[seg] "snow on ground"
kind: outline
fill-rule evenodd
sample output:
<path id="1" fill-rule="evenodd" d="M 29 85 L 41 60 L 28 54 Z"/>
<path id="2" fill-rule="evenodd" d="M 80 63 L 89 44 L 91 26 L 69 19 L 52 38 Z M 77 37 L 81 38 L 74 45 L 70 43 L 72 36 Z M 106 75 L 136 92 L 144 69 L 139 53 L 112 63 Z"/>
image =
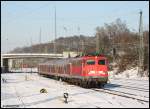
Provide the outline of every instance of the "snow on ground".
<path id="1" fill-rule="evenodd" d="M 37 108 L 41 107 L 46 108 L 67 108 L 71 107 L 76 108 L 86 108 L 84 107 L 91 108 L 122 108 L 149 108 L 149 102 L 144 102 L 133 99 L 110 94 L 102 92 L 98 92 L 91 89 L 87 89 L 79 87 L 74 85 L 70 85 L 64 82 L 58 81 L 40 76 L 35 73 L 8 73 L 6 74 L 1 74 L 1 77 L 6 79 L 6 83 L 3 83 L 2 79 L 1 81 L 1 107 L 21 107 L 23 108 L 28 107 Z M 149 101 L 149 81 L 147 80 L 127 79 L 128 78 L 110 78 L 110 83 L 109 83 L 104 87 L 107 89 L 126 92 L 134 94 L 134 96 L 137 95 L 137 97 L 145 97 L 144 99 Z M 69 95 L 68 104 L 64 103 L 63 93 L 68 91 Z M 40 93 L 40 88 L 44 88 L 46 89 L 48 93 Z"/>
<path id="2" fill-rule="evenodd" d="M 124 78 L 133 79 L 144 80 L 142 79 L 146 80 L 150 80 L 149 79 L 148 77 L 139 77 L 138 74 L 138 67 L 133 68 L 128 70 L 124 70 L 126 71 L 120 73 L 117 75 L 114 74 L 117 72 L 117 68 L 112 71 L 107 72 L 109 73 L 109 77 L 112 78 Z"/>

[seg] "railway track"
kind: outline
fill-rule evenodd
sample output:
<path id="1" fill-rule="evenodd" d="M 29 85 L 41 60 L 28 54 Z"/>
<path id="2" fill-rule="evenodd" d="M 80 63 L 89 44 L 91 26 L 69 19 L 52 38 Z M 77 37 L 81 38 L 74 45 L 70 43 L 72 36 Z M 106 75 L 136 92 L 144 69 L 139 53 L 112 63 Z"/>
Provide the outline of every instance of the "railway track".
<path id="1" fill-rule="evenodd" d="M 106 93 L 119 96 L 133 99 L 143 102 L 149 102 L 148 98 L 149 100 L 149 97 L 145 96 L 141 96 L 136 94 L 125 92 L 113 90 L 105 88 L 103 89 L 91 88 L 92 90 Z M 124 86 L 119 87 L 122 88 L 127 88 L 127 89 L 131 88 L 131 91 L 133 87 L 133 90 L 138 90 L 136 87 Z M 139 91 L 142 91 L 147 92 L 149 90 L 143 90 L 145 89 L 141 90 L 143 89 L 140 90 L 139 88 Z M 42 82 L 42 83 L 40 81 L 40 84 L 42 84 L 46 85 Z M 135 97 L 137 96 L 141 98 L 139 98 Z M 45 86 L 50 87 L 48 85 Z"/>
<path id="2" fill-rule="evenodd" d="M 106 89 L 98 89 L 92 88 L 92 90 L 99 92 L 107 93 L 110 94 L 120 96 L 122 97 L 134 99 L 142 102 L 150 102 L 147 100 L 138 98 L 134 97 L 137 96 L 139 95 L 134 94 L 132 94 L 124 92 L 117 91 Z M 133 95 L 135 96 L 133 97 Z M 145 96 L 144 98 L 146 98 Z"/>
<path id="3" fill-rule="evenodd" d="M 130 80 L 127 79 L 125 80 L 121 80 L 113 81 L 113 83 L 117 83 L 121 84 L 119 83 L 123 84 L 127 84 L 131 86 L 139 86 L 149 87 L 149 84 L 145 84 L 140 82 L 140 80 L 132 79 L 128 79 Z M 129 80 L 137 81 L 137 82 L 133 82 Z M 145 81 L 149 81 L 147 80 L 141 80 L 145 82 Z M 140 83 L 137 83 L 138 81 Z M 140 87 L 138 87 L 138 88 L 139 88 Z"/>
<path id="4" fill-rule="evenodd" d="M 134 94 L 125 92 L 112 90 L 108 89 L 102 89 L 92 88 L 92 90 L 99 92 L 107 93 L 110 94 L 120 96 L 122 97 L 134 99 L 142 102 L 149 102 L 149 101 L 144 99 L 136 98 L 136 96 L 140 96 L 139 97 L 148 99 L 150 98 L 145 96 L 141 96 Z M 46 84 L 42 83 L 43 84 L 45 85 Z M 46 85 L 46 86 L 47 86 L 48 85 Z"/>
<path id="5" fill-rule="evenodd" d="M 129 86 L 125 85 L 113 84 L 108 84 L 107 83 L 106 88 L 109 87 L 116 87 L 123 88 L 127 89 L 140 91 L 145 92 L 149 92 L 149 89 L 137 87 Z"/>
<path id="6" fill-rule="evenodd" d="M 16 96 L 17 94 L 18 100 L 23 104 L 17 106 L 23 106 L 25 108 L 26 107 L 25 104 L 22 99 L 21 95 L 17 92 L 16 87 L 17 86 L 14 86 L 15 92 Z"/>

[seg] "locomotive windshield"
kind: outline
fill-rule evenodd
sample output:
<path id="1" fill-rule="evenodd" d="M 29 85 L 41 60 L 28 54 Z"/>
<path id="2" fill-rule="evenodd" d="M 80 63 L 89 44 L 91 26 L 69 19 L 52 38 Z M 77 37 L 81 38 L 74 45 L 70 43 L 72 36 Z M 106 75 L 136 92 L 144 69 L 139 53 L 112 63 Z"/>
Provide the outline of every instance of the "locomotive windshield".
<path id="1" fill-rule="evenodd" d="M 105 65 L 105 60 L 99 60 L 98 63 L 100 65 Z"/>
<path id="2" fill-rule="evenodd" d="M 85 62 L 89 65 L 94 65 L 95 64 L 95 60 L 88 60 Z"/>

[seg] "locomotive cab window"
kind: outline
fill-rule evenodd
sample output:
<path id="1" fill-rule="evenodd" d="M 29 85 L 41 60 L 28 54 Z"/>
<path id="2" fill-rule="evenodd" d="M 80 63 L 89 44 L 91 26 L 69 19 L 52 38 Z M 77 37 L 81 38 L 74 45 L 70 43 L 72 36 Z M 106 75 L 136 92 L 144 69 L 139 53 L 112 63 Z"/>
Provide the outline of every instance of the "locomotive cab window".
<path id="1" fill-rule="evenodd" d="M 98 60 L 98 64 L 101 65 L 105 65 L 105 60 Z"/>
<path id="2" fill-rule="evenodd" d="M 94 65 L 95 64 L 95 60 L 88 60 L 86 61 L 87 65 Z"/>

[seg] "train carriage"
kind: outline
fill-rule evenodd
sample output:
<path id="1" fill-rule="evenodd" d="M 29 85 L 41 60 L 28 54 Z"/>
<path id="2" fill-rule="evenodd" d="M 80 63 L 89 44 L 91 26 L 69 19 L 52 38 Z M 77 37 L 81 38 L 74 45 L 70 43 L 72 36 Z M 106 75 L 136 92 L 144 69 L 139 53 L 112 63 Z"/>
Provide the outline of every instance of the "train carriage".
<path id="1" fill-rule="evenodd" d="M 93 87 L 102 86 L 107 83 L 108 79 L 108 62 L 106 57 L 101 55 L 97 56 L 86 56 L 75 58 L 71 58 L 56 60 L 54 60 L 47 62 L 39 64 L 38 68 L 39 72 L 39 74 L 46 75 L 52 77 L 54 77 L 60 79 L 60 78 L 64 81 L 70 82 L 70 83 L 82 86 L 83 87 Z"/>

